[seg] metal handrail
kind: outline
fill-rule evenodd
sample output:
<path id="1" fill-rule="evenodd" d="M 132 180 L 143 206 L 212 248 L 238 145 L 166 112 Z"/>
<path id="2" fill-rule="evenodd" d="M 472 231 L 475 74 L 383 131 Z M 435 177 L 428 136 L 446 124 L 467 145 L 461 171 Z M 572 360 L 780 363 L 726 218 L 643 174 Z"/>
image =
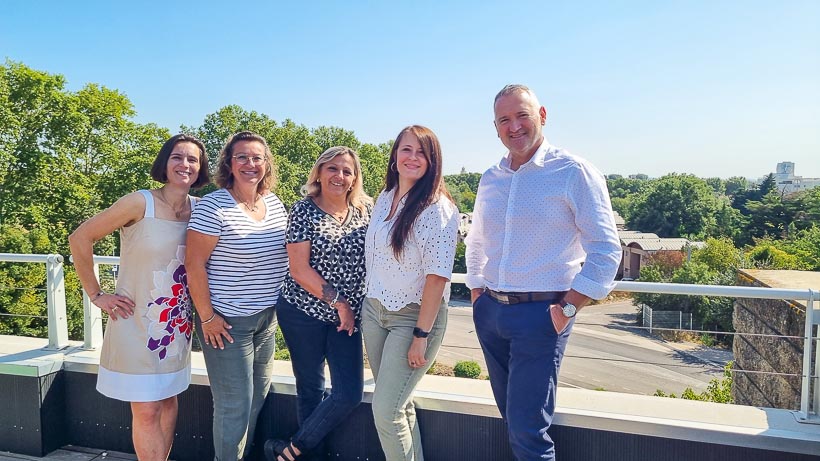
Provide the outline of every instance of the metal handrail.
<path id="1" fill-rule="evenodd" d="M 0 253 L 0 262 L 31 263 L 44 263 L 46 267 L 46 286 L 48 329 L 48 344 L 46 348 L 50 350 L 59 350 L 68 346 L 68 327 L 65 297 L 65 280 L 63 266 L 63 256 L 56 254 L 28 254 Z"/>
<path id="2" fill-rule="evenodd" d="M 621 281 L 615 284 L 614 291 L 704 296 L 718 296 L 738 298 L 778 299 L 807 301 L 805 314 L 806 318 L 803 340 L 803 352 L 800 418 L 804 420 L 818 421 L 820 417 L 820 379 L 816 379 L 813 388 L 813 400 L 810 400 L 811 390 L 811 376 L 820 375 L 820 339 L 813 338 L 812 333 L 814 326 L 820 324 L 820 313 L 815 307 L 815 301 L 820 300 L 820 291 L 808 289 L 782 289 L 758 287 L 748 287 Z M 62 255 L 44 255 L 0 253 L 0 262 L 46 263 L 47 269 L 47 284 L 49 348 L 60 349 L 68 345 L 68 335 L 64 284 L 63 259 Z M 83 293 L 84 315 L 84 347 L 91 349 L 99 347 L 102 342 L 102 318 L 100 309 L 90 302 L 88 295 Z M 99 264 L 119 265 L 119 257 L 94 255 L 93 260 L 95 274 L 99 277 Z M 466 283 L 466 275 L 455 272 L 451 279 L 452 283 Z M 811 370 L 813 342 L 818 342 L 816 349 L 815 371 Z"/>

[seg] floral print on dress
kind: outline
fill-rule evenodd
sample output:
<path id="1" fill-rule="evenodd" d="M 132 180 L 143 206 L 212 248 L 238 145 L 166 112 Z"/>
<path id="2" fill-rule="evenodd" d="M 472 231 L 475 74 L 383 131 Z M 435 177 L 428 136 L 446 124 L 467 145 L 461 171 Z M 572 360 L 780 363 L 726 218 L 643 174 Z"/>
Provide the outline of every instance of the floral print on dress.
<path id="1" fill-rule="evenodd" d="M 148 349 L 157 354 L 159 360 L 164 360 L 169 357 L 176 357 L 181 360 L 185 359 L 190 349 L 191 339 L 193 329 L 191 303 L 188 290 L 187 275 L 184 265 L 185 245 L 180 245 L 177 249 L 176 258 L 171 260 L 165 271 L 153 271 L 154 288 L 151 292 L 151 296 L 154 300 L 148 303 L 147 317 L 148 321 Z"/>

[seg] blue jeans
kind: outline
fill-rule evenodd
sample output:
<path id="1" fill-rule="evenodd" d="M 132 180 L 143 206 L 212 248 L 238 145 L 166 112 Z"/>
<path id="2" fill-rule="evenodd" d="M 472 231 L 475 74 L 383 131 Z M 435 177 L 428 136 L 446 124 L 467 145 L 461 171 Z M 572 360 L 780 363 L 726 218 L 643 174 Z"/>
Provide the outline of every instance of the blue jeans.
<path id="1" fill-rule="evenodd" d="M 268 394 L 273 370 L 273 358 L 275 347 L 274 333 L 276 326 L 273 307 L 245 317 L 223 317 L 232 327 L 230 333 L 235 342 L 224 341 L 224 349 L 218 349 L 205 345 L 203 351 L 212 392 L 214 409 L 213 420 L 213 441 L 216 461 L 233 461 L 242 459 L 250 453 L 258 416 Z M 197 316 L 196 325 L 199 338 L 203 337 L 200 320 Z"/>
<path id="2" fill-rule="evenodd" d="M 291 363 L 297 386 L 297 417 L 300 428 L 292 439 L 292 444 L 302 452 L 307 452 L 320 445 L 326 435 L 345 420 L 360 403 L 363 396 L 363 349 L 360 329 L 350 337 L 346 331 L 336 332 L 336 326 L 311 317 L 281 297 L 276 306 L 279 324 L 291 356 Z M 326 360 L 329 368 L 331 379 L 331 393 L 326 395 L 325 371 L 324 366 Z"/>
<path id="3" fill-rule="evenodd" d="M 555 459 L 554 443 L 547 432 L 554 414 L 559 370 L 574 319 L 560 335 L 556 333 L 549 311 L 549 305 L 558 300 L 505 305 L 484 294 L 475 301 L 473 314 L 476 330 L 486 361 L 494 397 L 502 416 L 507 424 L 509 441 L 516 460 L 522 461 Z"/>
<path id="4" fill-rule="evenodd" d="M 413 329 L 416 325 L 420 311 L 420 304 L 411 303 L 398 311 L 389 311 L 375 298 L 366 298 L 363 305 L 362 323 L 366 349 L 376 384 L 372 401 L 372 407 L 376 429 L 387 461 L 424 461 L 420 434 L 412 395 L 417 385 L 433 363 L 442 343 L 447 323 L 447 303 L 442 303 L 428 338 L 426 356 L 427 364 L 420 368 L 409 368 L 407 354 L 413 339 Z"/>

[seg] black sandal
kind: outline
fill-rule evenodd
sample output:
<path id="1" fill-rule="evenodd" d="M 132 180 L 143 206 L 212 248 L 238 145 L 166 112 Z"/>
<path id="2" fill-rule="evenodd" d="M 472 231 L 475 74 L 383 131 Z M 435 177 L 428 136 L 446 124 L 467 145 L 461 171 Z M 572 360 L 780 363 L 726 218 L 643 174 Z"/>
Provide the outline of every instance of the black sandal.
<path id="1" fill-rule="evenodd" d="M 289 441 L 278 439 L 268 439 L 264 445 L 264 453 L 267 461 L 296 461 L 299 456 L 295 454 L 293 447 Z"/>

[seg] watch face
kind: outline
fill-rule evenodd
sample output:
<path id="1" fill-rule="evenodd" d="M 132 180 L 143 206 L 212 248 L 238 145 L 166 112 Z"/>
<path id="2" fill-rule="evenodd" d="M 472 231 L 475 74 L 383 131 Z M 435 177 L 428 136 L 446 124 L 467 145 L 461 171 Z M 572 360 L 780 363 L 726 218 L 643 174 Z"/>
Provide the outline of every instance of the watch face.
<path id="1" fill-rule="evenodd" d="M 564 316 L 570 318 L 575 316 L 577 311 L 576 306 L 570 303 L 566 303 L 562 308 L 562 309 Z"/>

